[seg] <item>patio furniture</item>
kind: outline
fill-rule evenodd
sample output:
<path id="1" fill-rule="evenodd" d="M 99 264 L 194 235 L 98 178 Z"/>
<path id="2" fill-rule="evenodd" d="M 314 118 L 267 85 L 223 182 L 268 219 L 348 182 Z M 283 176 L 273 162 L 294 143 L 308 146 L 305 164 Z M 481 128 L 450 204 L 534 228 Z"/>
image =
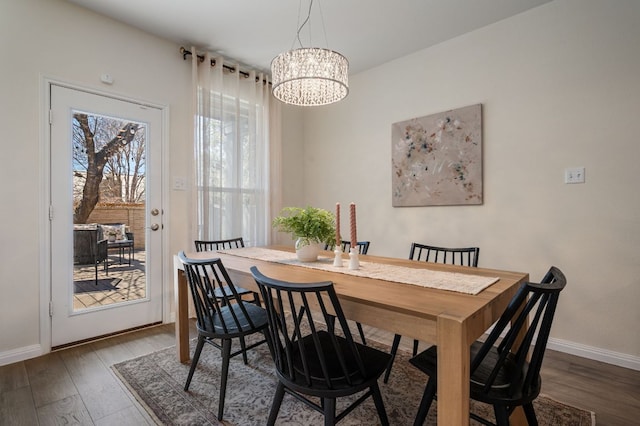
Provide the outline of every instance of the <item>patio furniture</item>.
<path id="1" fill-rule="evenodd" d="M 128 265 L 131 265 L 133 256 L 134 242 L 134 233 L 126 231 L 127 225 L 119 223 L 100 224 L 105 235 L 111 234 L 115 237 L 114 241 L 108 240 L 108 250 L 118 250 L 119 260 L 119 264 L 122 264 L 123 258 L 126 250 L 128 253 Z"/>
<path id="2" fill-rule="evenodd" d="M 122 264 L 123 256 L 124 258 L 125 251 L 128 251 L 128 265 L 131 265 L 133 256 L 134 242 L 134 236 L 132 232 L 126 232 L 127 239 L 125 240 L 108 241 L 108 250 L 117 249 L 119 256 L 119 263 Z"/>
<path id="3" fill-rule="evenodd" d="M 108 247 L 107 240 L 102 238 L 102 232 L 97 226 L 92 228 L 90 227 L 74 229 L 73 233 L 74 239 L 74 265 L 94 265 L 95 269 L 95 283 L 97 286 L 98 278 L 98 266 L 101 262 L 107 275 L 108 275 Z"/>

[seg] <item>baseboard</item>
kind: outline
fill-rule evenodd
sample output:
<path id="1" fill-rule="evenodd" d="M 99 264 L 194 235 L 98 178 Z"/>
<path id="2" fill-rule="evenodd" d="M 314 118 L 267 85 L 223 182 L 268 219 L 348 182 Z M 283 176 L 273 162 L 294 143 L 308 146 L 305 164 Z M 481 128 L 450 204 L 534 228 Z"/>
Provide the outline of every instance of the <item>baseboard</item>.
<path id="1" fill-rule="evenodd" d="M 559 339 L 549 338 L 547 346 L 550 349 L 565 353 L 614 365 L 635 370 L 640 372 L 640 357 L 612 351 L 605 350 L 600 348 L 594 347 Z"/>
<path id="2" fill-rule="evenodd" d="M 25 360 L 37 357 L 43 354 L 41 345 L 37 344 L 24 347 L 2 352 L 0 352 L 0 366 L 6 365 Z"/>
<path id="3" fill-rule="evenodd" d="M 630 355 L 572 342 L 560 339 L 549 338 L 547 347 L 553 350 L 622 367 L 640 371 L 640 357 Z M 2 352 L 0 352 L 0 366 L 6 365 L 36 357 L 43 354 L 41 345 L 37 344 Z M 174 316 L 173 313 L 169 316 L 173 320 Z"/>

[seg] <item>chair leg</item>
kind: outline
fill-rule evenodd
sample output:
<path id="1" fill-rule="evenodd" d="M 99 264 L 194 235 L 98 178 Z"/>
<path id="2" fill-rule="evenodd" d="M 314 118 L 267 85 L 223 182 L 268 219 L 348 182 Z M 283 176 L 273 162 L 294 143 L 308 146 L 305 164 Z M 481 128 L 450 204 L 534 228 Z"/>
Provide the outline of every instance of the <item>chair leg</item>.
<path id="1" fill-rule="evenodd" d="M 425 421 L 436 393 L 437 387 L 437 381 L 433 378 L 430 377 L 425 387 L 423 394 L 414 423 L 414 426 L 422 426 Z"/>
<path id="2" fill-rule="evenodd" d="M 395 334 L 390 353 L 391 357 L 388 364 L 385 374 L 384 379 L 384 383 L 387 383 L 389 378 L 391 369 L 397 352 L 401 337 L 401 335 Z"/>
<path id="3" fill-rule="evenodd" d="M 497 426 L 509 426 L 509 415 L 505 406 L 501 405 L 494 405 L 494 410 L 496 421 Z"/>
<path id="4" fill-rule="evenodd" d="M 356 322 L 356 325 L 360 335 L 362 343 L 366 346 L 367 345 L 364 333 L 362 326 L 359 322 Z"/>
<path id="5" fill-rule="evenodd" d="M 222 342 L 222 363 L 221 378 L 220 391 L 218 413 L 217 419 L 221 422 L 223 418 L 224 404 L 226 393 L 227 380 L 228 374 L 230 357 L 231 349 L 231 339 L 224 339 Z"/>
<path id="6" fill-rule="evenodd" d="M 240 342 L 242 353 L 244 364 L 247 365 L 248 363 L 246 347 L 244 336 L 241 336 L 240 338 Z"/>
<path id="7" fill-rule="evenodd" d="M 382 426 L 388 426 L 389 422 L 381 394 L 377 381 L 376 381 L 371 388 L 372 397 L 376 407 L 380 421 Z"/>
<path id="8" fill-rule="evenodd" d="M 334 426 L 336 423 L 336 402 L 335 398 L 323 398 L 324 416 L 324 426 Z"/>
<path id="9" fill-rule="evenodd" d="M 534 408 L 531 402 L 530 404 L 524 404 L 523 407 L 527 421 L 529 426 L 538 426 L 538 423 Z"/>
<path id="10" fill-rule="evenodd" d="M 278 382 L 268 420 L 267 425 L 271 426 L 275 425 L 275 422 L 277 418 L 282 401 L 285 393 L 285 389 L 284 385 L 280 382 Z"/>
<path id="11" fill-rule="evenodd" d="M 413 344 L 413 354 L 414 358 L 416 356 L 418 352 L 419 342 L 418 340 L 414 339 Z"/>
<path id="12" fill-rule="evenodd" d="M 191 363 L 191 365 L 187 380 L 183 389 L 187 392 L 189 387 L 201 353 L 202 349 L 204 345 L 205 341 L 204 337 L 199 336 L 197 344 Z"/>

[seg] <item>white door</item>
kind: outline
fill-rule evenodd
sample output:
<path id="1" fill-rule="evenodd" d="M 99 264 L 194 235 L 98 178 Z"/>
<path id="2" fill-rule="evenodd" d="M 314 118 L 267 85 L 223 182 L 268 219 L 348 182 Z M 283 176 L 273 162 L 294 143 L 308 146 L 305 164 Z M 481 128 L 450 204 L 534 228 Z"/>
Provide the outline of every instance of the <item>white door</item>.
<path id="1" fill-rule="evenodd" d="M 162 321 L 162 183 L 162 113 L 160 109 L 128 101 L 52 84 L 50 113 L 51 157 L 51 290 L 52 348 L 62 345 Z M 119 239 L 110 242 L 110 233 Z M 98 204 L 91 201 L 98 196 Z"/>

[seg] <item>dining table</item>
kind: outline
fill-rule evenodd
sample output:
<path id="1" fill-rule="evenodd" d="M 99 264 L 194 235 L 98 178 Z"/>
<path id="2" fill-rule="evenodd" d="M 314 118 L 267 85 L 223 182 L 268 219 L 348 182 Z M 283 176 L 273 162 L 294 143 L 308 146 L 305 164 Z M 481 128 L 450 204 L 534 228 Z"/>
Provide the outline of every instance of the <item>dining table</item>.
<path id="1" fill-rule="evenodd" d="M 469 425 L 470 345 L 498 320 L 519 287 L 530 278 L 527 273 L 435 263 L 369 255 L 359 255 L 360 267 L 353 271 L 349 267 L 349 254 L 343 253 L 343 266 L 333 266 L 334 252 L 321 251 L 317 264 L 296 261 L 293 247 L 276 245 L 258 248 L 237 249 L 214 252 L 196 252 L 186 253 L 188 257 L 199 259 L 220 258 L 235 285 L 257 292 L 258 288 L 250 272 L 250 266 L 256 266 L 263 274 L 277 279 L 299 283 L 329 281 L 333 283 L 346 318 L 406 337 L 437 345 L 438 367 L 437 373 L 439 378 L 437 385 L 438 425 Z M 189 292 L 181 261 L 174 255 L 174 272 L 176 345 L 179 362 L 189 362 Z M 512 415 L 512 424 L 526 424 L 522 412 Z M 480 291 L 467 288 L 466 281 L 483 283 Z M 462 291 L 446 286 L 462 283 Z"/>

